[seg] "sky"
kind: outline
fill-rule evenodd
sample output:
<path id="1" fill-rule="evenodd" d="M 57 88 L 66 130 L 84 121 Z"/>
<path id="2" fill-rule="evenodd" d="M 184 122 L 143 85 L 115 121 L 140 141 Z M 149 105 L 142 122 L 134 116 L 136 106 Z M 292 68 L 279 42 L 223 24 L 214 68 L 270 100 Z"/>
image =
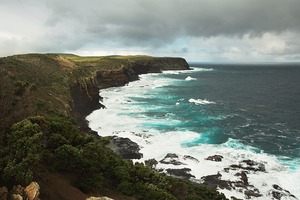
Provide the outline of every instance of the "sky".
<path id="1" fill-rule="evenodd" d="M 300 0 L 104 0 L 0 0 L 0 57 L 28 53 L 73 53 L 79 55 L 101 56 L 106 55 L 142 55 L 182 57 L 191 62 L 195 61 L 204 62 L 300 62 Z"/>

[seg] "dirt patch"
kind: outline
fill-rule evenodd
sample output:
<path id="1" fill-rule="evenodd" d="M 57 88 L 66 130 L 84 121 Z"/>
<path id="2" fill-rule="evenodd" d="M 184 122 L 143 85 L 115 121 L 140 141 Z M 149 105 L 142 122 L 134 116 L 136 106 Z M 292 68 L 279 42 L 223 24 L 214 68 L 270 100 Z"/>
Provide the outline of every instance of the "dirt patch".
<path id="1" fill-rule="evenodd" d="M 88 196 L 85 194 L 77 188 L 71 185 L 70 181 L 70 177 L 67 178 L 67 175 L 63 175 L 53 172 L 44 172 L 40 175 L 43 177 L 39 182 L 41 187 L 41 196 L 40 194 L 41 199 L 54 199 L 75 200 L 85 200 Z"/>

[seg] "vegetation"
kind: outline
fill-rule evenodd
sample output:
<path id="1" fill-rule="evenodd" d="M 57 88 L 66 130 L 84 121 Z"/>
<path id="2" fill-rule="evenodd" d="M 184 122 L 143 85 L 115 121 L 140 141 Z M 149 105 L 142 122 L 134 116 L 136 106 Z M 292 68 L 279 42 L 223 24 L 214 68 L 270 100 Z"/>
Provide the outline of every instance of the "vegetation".
<path id="1" fill-rule="evenodd" d="M 76 178 L 73 184 L 86 193 L 101 191 L 105 188 L 117 188 L 117 190 L 129 196 L 133 196 L 139 199 L 225 199 L 223 195 L 218 194 L 217 192 L 202 186 L 186 181 L 174 178 L 161 174 L 142 163 L 133 163 L 129 160 L 125 160 L 114 154 L 111 150 L 106 147 L 107 140 L 90 135 L 81 134 L 72 120 L 60 118 L 47 118 L 39 116 L 25 119 L 13 125 L 10 133 L 7 137 L 6 148 L 2 149 L 0 161 L 1 176 L 2 184 L 9 183 L 20 183 L 27 184 L 33 180 L 39 179 L 39 168 L 46 166 L 61 173 L 71 173 L 76 174 Z M 147 162 L 152 166 L 156 162 Z"/>
<path id="2" fill-rule="evenodd" d="M 69 54 L 29 54 L 0 58 L 0 186 L 6 185 L 10 187 L 19 184 L 25 185 L 34 180 L 43 183 L 47 177 L 44 172 L 62 175 L 59 177 L 87 194 L 102 194 L 108 191 L 126 196 L 131 199 L 225 199 L 224 196 L 213 190 L 191 182 L 170 177 L 153 170 L 157 163 L 153 158 L 144 163 L 134 163 L 129 160 L 124 160 L 106 147 L 109 142 L 106 138 L 100 138 L 94 135 L 86 133 L 81 129 L 78 123 L 82 116 L 75 112 L 71 92 L 73 84 L 84 79 L 89 80 L 100 70 L 112 70 L 117 68 L 130 66 L 132 62 L 153 61 L 154 57 L 144 56 L 128 56 L 81 57 Z M 86 80 L 78 89 L 89 98 L 93 88 L 98 95 L 98 88 L 88 85 Z M 50 187 L 46 181 L 45 186 Z"/>

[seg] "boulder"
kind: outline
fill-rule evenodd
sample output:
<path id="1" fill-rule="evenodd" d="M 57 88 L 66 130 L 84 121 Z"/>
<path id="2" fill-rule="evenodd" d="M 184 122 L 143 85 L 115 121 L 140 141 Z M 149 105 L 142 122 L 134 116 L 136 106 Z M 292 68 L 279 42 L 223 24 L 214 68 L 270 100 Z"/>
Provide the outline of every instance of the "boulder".
<path id="1" fill-rule="evenodd" d="M 110 137 L 109 138 L 110 142 L 108 146 L 110 148 L 117 154 L 126 159 L 141 159 L 143 156 L 143 154 L 139 152 L 140 150 L 140 148 L 137 143 L 136 143 L 132 141 L 128 138 L 125 138 L 114 136 Z"/>
<path id="2" fill-rule="evenodd" d="M 241 180 L 245 186 L 249 185 L 248 180 L 248 179 L 247 175 L 245 171 L 243 171 L 234 175 L 242 177 L 241 178 Z"/>
<path id="3" fill-rule="evenodd" d="M 40 188 L 39 184 L 36 182 L 31 182 L 24 190 L 24 192 L 28 200 L 37 200 L 40 193 L 40 191 L 39 193 Z"/>
<path id="4" fill-rule="evenodd" d="M 272 196 L 272 198 L 279 200 L 284 197 L 288 199 L 297 199 L 296 197 L 287 190 L 286 190 L 275 184 L 274 184 L 272 189 L 267 193 L 271 196 Z"/>
<path id="5" fill-rule="evenodd" d="M 185 164 L 179 161 L 178 162 L 179 156 L 176 154 L 172 153 L 168 153 L 163 159 L 158 162 L 165 164 L 181 165 L 185 165 Z"/>
<path id="6" fill-rule="evenodd" d="M 10 199 L 13 200 L 23 200 L 23 197 L 19 194 L 12 194 Z"/>
<path id="7" fill-rule="evenodd" d="M 223 156 L 219 155 L 213 155 L 215 156 L 210 156 L 205 159 L 208 160 L 209 160 L 217 162 L 221 162 L 223 158 Z"/>
<path id="8" fill-rule="evenodd" d="M 188 155 L 184 155 L 184 160 L 191 160 L 197 162 L 199 162 L 199 160 L 193 157 Z"/>
<path id="9" fill-rule="evenodd" d="M 180 169 L 167 169 L 167 173 L 172 176 L 175 176 L 181 178 L 187 178 L 185 179 L 195 178 L 195 176 L 191 174 L 190 173 L 191 169 L 187 168 L 184 168 Z"/>
<path id="10" fill-rule="evenodd" d="M 230 165 L 231 168 L 236 169 L 241 169 L 251 171 L 255 171 L 266 172 L 265 165 L 263 163 L 259 163 L 255 161 L 251 160 L 244 160 L 242 161 L 238 164 L 236 164 Z"/>
<path id="11" fill-rule="evenodd" d="M 24 190 L 24 188 L 20 185 L 16 185 L 18 186 L 13 186 L 13 188 L 10 193 L 10 194 L 14 195 L 12 194 L 23 196 Z"/>
<path id="12" fill-rule="evenodd" d="M 222 175 L 219 172 L 218 174 L 205 176 L 201 178 L 202 183 L 207 186 L 212 188 L 217 189 L 218 187 L 222 189 L 226 189 L 231 190 L 232 186 L 232 182 L 231 181 L 221 180 Z"/>
<path id="13" fill-rule="evenodd" d="M 255 190 L 245 190 L 244 193 L 248 199 L 252 198 L 253 197 L 261 197 L 262 195 L 262 193 L 261 195 L 257 189 Z"/>
<path id="14" fill-rule="evenodd" d="M 7 200 L 8 194 L 8 189 L 5 187 L 0 187 L 0 200 Z"/>

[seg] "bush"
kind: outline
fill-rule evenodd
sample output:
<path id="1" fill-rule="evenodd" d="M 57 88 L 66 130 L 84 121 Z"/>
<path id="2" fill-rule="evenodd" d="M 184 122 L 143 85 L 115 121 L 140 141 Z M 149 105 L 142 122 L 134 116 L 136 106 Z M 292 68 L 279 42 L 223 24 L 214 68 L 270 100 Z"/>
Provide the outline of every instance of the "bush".
<path id="1" fill-rule="evenodd" d="M 30 120 L 26 119 L 22 121 L 13 125 L 11 129 L 11 133 L 8 137 L 8 143 L 6 151 L 6 155 L 4 158 L 5 167 L 3 169 L 3 179 L 7 180 L 20 182 L 26 184 L 32 181 L 33 177 L 33 172 L 40 160 L 43 147 L 41 141 L 43 134 L 40 129 L 39 125 L 32 123 Z"/>
<path id="2" fill-rule="evenodd" d="M 107 143 L 107 139 L 101 139 L 91 135 L 87 135 L 80 132 L 72 120 L 61 118 L 46 118 L 38 116 L 28 118 L 17 123 L 12 126 L 11 132 L 7 138 L 7 143 L 6 147 L 0 149 L 0 170 L 3 180 L 18 183 L 26 184 L 33 180 L 38 170 L 38 166 L 46 166 L 50 169 L 73 174 L 72 184 L 76 185 L 86 193 L 102 191 L 105 189 L 112 190 L 117 190 L 126 195 L 134 196 L 138 199 L 149 200 L 155 199 L 159 200 L 188 199 L 226 199 L 224 195 L 220 195 L 218 192 L 188 181 L 178 179 L 161 174 L 152 169 L 158 162 L 152 158 L 144 163 L 137 163 L 133 164 L 132 161 L 122 159 L 105 146 Z"/>

